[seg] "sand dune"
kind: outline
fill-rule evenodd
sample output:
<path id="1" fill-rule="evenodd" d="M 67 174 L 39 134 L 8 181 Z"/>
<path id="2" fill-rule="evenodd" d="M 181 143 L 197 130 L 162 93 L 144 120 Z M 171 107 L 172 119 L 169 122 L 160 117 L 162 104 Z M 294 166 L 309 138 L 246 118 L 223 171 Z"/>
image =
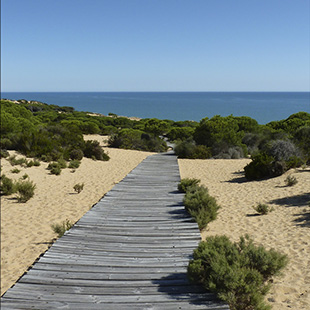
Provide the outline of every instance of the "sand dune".
<path id="1" fill-rule="evenodd" d="M 81 165 L 73 174 L 69 168 L 63 170 L 60 176 L 51 175 L 46 169 L 48 164 L 43 162 L 39 167 L 24 168 L 17 166 L 21 171 L 17 174 L 11 173 L 12 167 L 6 159 L 1 160 L 2 171 L 7 177 L 17 179 L 27 173 L 29 177 L 36 185 L 35 196 L 25 203 L 18 203 L 14 196 L 1 196 L 1 295 L 18 280 L 21 275 L 31 266 L 41 253 L 45 252 L 56 235 L 51 228 L 51 224 L 60 223 L 67 219 L 72 222 L 76 222 L 107 192 L 117 183 L 121 180 L 145 158 L 152 153 L 127 150 L 105 149 L 109 154 L 111 159 L 107 162 L 95 161 L 87 158 L 83 158 Z M 84 183 L 84 190 L 79 194 L 75 193 L 73 186 L 78 183 Z M 95 135 L 85 139 L 95 139 Z M 101 143 L 103 143 L 103 138 L 99 136 Z"/>
<path id="2" fill-rule="evenodd" d="M 247 182 L 243 174 L 243 167 L 251 160 L 245 159 L 239 160 L 179 160 L 180 170 L 182 179 L 186 177 L 201 179 L 202 183 L 208 187 L 210 194 L 216 198 L 221 207 L 218 218 L 208 226 L 207 230 L 202 232 L 203 238 L 212 235 L 227 235 L 232 241 L 237 241 L 241 235 L 248 233 L 257 244 L 261 244 L 268 248 L 273 248 L 288 255 L 290 260 L 283 277 L 275 279 L 272 291 L 267 297 L 274 310 L 292 309 L 297 310 L 310 309 L 310 208 L 308 204 L 310 200 L 310 168 L 304 169 L 290 170 L 286 174 L 276 178 L 260 181 Z M 257 216 L 252 206 L 260 203 L 264 203 L 274 207 L 275 211 L 263 216 Z M 286 186 L 284 180 L 290 173 L 297 178 L 298 183 L 290 188 Z"/>
<path id="3" fill-rule="evenodd" d="M 292 170 L 277 178 L 254 182 L 246 182 L 243 173 L 243 167 L 249 162 L 248 158 L 239 160 L 179 160 L 181 177 L 194 177 L 200 179 L 209 188 L 210 194 L 216 198 L 221 207 L 217 220 L 211 223 L 206 231 L 202 232 L 203 238 L 208 235 L 225 234 L 235 241 L 242 235 L 249 233 L 256 243 L 272 248 L 287 254 L 291 260 L 282 277 L 275 279 L 272 291 L 267 297 L 275 310 L 292 309 L 310 309 L 310 208 L 308 204 L 310 197 L 310 169 Z M 5 159 L 1 161 L 2 170 L 8 177 L 16 179 L 27 173 L 37 186 L 34 197 L 26 203 L 19 203 L 12 197 L 1 197 L 1 295 L 18 280 L 18 279 L 48 247 L 56 235 L 49 226 L 54 223 L 60 223 L 67 219 L 75 223 L 110 189 L 151 153 L 105 148 L 111 158 L 107 163 L 84 158 L 80 167 L 73 173 L 68 169 L 63 170 L 60 176 L 51 175 L 46 168 L 48 163 L 41 163 L 41 167 L 22 168 L 18 166 L 21 172 L 17 174 L 10 173 L 13 167 Z M 252 206 L 261 202 L 274 206 L 275 210 L 266 216 L 257 216 Z M 297 177 L 298 183 L 292 187 L 285 186 L 284 180 L 289 173 Z M 77 183 L 84 183 L 84 190 L 79 194 L 74 193 L 73 186 Z M 103 136 L 86 136 L 85 139 L 99 139 L 101 145 L 105 145 Z"/>

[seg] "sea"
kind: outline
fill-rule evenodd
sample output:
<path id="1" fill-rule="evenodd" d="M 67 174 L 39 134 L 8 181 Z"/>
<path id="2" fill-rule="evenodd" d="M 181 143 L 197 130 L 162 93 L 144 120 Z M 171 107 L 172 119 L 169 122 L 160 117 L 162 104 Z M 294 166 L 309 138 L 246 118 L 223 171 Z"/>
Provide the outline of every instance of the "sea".
<path id="1" fill-rule="evenodd" d="M 1 92 L 1 98 L 16 100 L 20 99 L 33 100 L 56 105 L 73 107 L 78 111 L 98 113 L 105 115 L 112 113 L 122 116 L 145 118 L 150 118 L 167 119 L 177 121 L 183 121 L 187 120 L 198 121 L 206 117 L 211 118 L 216 115 L 226 116 L 230 115 L 237 116 L 248 116 L 257 120 L 259 124 L 263 124 L 288 118 L 292 114 L 302 111 L 310 113 L 310 92 Z"/>

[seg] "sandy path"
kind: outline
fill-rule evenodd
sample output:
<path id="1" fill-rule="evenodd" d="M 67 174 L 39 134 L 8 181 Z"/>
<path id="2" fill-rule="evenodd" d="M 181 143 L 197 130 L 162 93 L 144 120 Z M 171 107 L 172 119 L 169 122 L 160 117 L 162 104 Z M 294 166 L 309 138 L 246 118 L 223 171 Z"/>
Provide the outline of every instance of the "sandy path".
<path id="1" fill-rule="evenodd" d="M 268 248 L 273 248 L 288 255 L 290 260 L 288 267 L 285 269 L 283 277 L 275 279 L 272 291 L 267 297 L 273 306 L 273 310 L 293 309 L 297 310 L 310 309 L 310 208 L 308 204 L 310 200 L 310 169 L 291 170 L 279 177 L 267 180 L 250 182 L 246 182 L 243 173 L 243 167 L 251 160 L 245 159 L 239 160 L 179 160 L 181 178 L 187 177 L 200 179 L 208 188 L 211 195 L 215 197 L 221 206 L 218 217 L 214 222 L 210 223 L 206 231 L 202 232 L 203 237 L 213 235 L 227 235 L 232 241 L 237 241 L 241 235 L 248 233 L 257 244 L 261 244 Z M 260 203 L 265 203 L 274 207 L 275 211 L 263 216 L 256 216 L 252 206 Z M 294 187 L 286 187 L 284 181 L 289 173 L 297 178 L 298 182 Z"/>
<path id="2" fill-rule="evenodd" d="M 46 169 L 48 164 L 43 162 L 40 167 L 23 168 L 19 166 L 11 166 L 6 159 L 1 160 L 2 171 L 7 177 L 17 179 L 27 173 L 29 177 L 36 185 L 35 196 L 25 203 L 18 203 L 14 196 L 1 196 L 1 295 L 16 282 L 19 278 L 38 257 L 42 253 L 46 251 L 50 243 L 56 235 L 51 228 L 51 224 L 60 223 L 67 219 L 73 222 L 77 221 L 117 183 L 121 180 L 145 158 L 152 153 L 128 150 L 112 149 L 105 149 L 109 154 L 111 158 L 108 162 L 96 161 L 87 158 L 83 158 L 81 166 L 73 174 L 69 168 L 63 170 L 60 176 L 51 175 Z M 73 186 L 78 183 L 84 183 L 84 190 L 79 194 L 75 193 Z M 15 175 L 9 171 L 16 167 L 22 171 Z M 86 139 L 95 139 L 95 135 Z M 103 138 L 99 137 L 102 143 Z"/>

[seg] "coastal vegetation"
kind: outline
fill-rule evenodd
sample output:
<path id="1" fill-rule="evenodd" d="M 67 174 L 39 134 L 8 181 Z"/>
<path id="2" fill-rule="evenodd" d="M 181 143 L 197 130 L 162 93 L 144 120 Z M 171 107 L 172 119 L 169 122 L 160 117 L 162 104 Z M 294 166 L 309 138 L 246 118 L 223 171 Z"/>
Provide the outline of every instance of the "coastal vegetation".
<path id="1" fill-rule="evenodd" d="M 288 186 L 293 186 L 297 184 L 298 182 L 297 178 L 294 176 L 291 175 L 287 176 L 285 180 L 285 184 Z"/>
<path id="2" fill-rule="evenodd" d="M 185 192 L 185 194 L 183 202 L 186 210 L 193 218 L 197 223 L 200 230 L 206 228 L 208 223 L 216 219 L 218 210 L 220 208 L 215 199 L 215 198 L 209 195 L 208 190 L 205 186 L 199 185 L 200 180 L 196 179 L 186 179 L 188 178 L 182 180 L 178 185 L 179 192 Z"/>
<path id="3" fill-rule="evenodd" d="M 84 183 L 78 183 L 76 184 L 75 184 L 73 188 L 75 191 L 76 192 L 79 194 L 83 189 L 84 187 Z"/>
<path id="4" fill-rule="evenodd" d="M 52 230 L 56 233 L 58 238 L 62 237 L 66 231 L 72 228 L 73 224 L 73 223 L 68 220 L 66 220 L 59 224 L 52 224 L 51 226 Z"/>
<path id="5" fill-rule="evenodd" d="M 29 177 L 25 175 L 20 179 L 22 180 L 14 181 L 3 174 L 1 177 L 0 190 L 1 195 L 3 195 L 8 196 L 13 194 L 17 194 L 16 198 L 18 202 L 24 203 L 34 196 L 34 191 L 36 187 L 36 185 L 31 181 L 26 179 Z"/>
<path id="6" fill-rule="evenodd" d="M 258 124 L 256 120 L 246 116 L 236 117 L 231 115 L 226 117 L 217 115 L 211 118 L 203 118 L 200 122 L 163 120 L 153 118 L 140 120 L 121 117 L 111 113 L 107 116 L 86 112 L 75 111 L 72 107 L 62 107 L 34 101 L 19 100 L 14 102 L 9 100 L 1 100 L 1 156 L 8 156 L 6 150 L 15 150 L 29 157 L 35 158 L 35 164 L 40 161 L 56 162 L 60 160 L 71 161 L 71 167 L 78 164 L 74 160 L 80 161 L 84 156 L 97 160 L 109 160 L 108 154 L 104 152 L 97 141 L 84 141 L 83 134 L 94 134 L 109 135 L 108 145 L 115 148 L 132 149 L 145 151 L 160 152 L 166 151 L 168 147 L 164 137 L 175 144 L 175 151 L 179 158 L 202 159 L 214 158 L 219 159 L 235 159 L 247 157 L 251 157 L 252 161 L 245 167 L 245 175 L 248 180 L 257 180 L 281 175 L 288 170 L 310 162 L 310 114 L 305 112 L 296 113 L 284 120 L 271 122 L 265 125 Z M 60 174 L 61 168 L 53 168 L 53 173 Z"/>
<path id="7" fill-rule="evenodd" d="M 192 132 L 192 136 L 184 140 L 179 139 L 176 143 L 175 151 L 179 158 L 202 159 L 211 158 L 220 159 L 236 159 L 250 156 L 252 160 L 245 168 L 245 175 L 248 180 L 255 180 L 282 175 L 289 169 L 299 167 L 310 162 L 310 114 L 305 112 L 300 112 L 290 116 L 286 120 L 276 121 L 264 125 L 260 125 L 253 119 L 249 117 L 235 117 L 231 115 L 227 117 L 215 116 L 211 119 L 207 118 L 202 119 Z"/>
<path id="8" fill-rule="evenodd" d="M 271 309 L 270 305 L 266 304 L 264 298 L 271 288 L 272 277 L 279 275 L 288 262 L 287 256 L 272 249 L 267 251 L 263 246 L 256 246 L 247 234 L 246 236 L 240 238 L 239 242 L 232 243 L 227 236 L 215 236 L 207 237 L 205 241 L 201 242 L 198 247 L 194 252 L 193 258 L 188 265 L 188 275 L 190 280 L 195 283 L 199 283 L 207 290 L 215 292 L 219 298 L 228 303 L 231 310 L 249 309 L 250 310 L 264 310 Z"/>
<path id="9" fill-rule="evenodd" d="M 199 244 L 198 248 L 194 250 L 193 258 L 189 263 L 187 272 L 191 282 L 202 285 L 206 290 L 215 292 L 219 298 L 228 303 L 232 310 L 246 309 L 253 310 L 267 310 L 272 308 L 266 303 L 264 299 L 271 287 L 273 277 L 279 275 L 288 262 L 288 256 L 272 250 L 267 250 L 262 246 L 256 246 L 251 238 L 247 235 L 240 237 L 240 241 L 235 243 L 231 242 L 227 236 L 223 235 L 222 236 L 216 235 L 207 238 Z M 200 180 L 196 179 L 184 178 L 178 185 L 178 191 L 185 193 L 184 202 L 185 208 L 197 223 L 200 229 L 206 228 L 207 224 L 216 219 L 219 208 L 214 198 L 210 196 L 206 187 L 199 185 Z M 274 210 L 265 204 L 260 204 L 253 208 L 260 214 L 266 214 Z"/>
<path id="10" fill-rule="evenodd" d="M 269 206 L 266 204 L 259 203 L 258 205 L 254 206 L 253 207 L 254 210 L 261 215 L 265 215 L 275 210 L 274 209 L 274 208 Z"/>

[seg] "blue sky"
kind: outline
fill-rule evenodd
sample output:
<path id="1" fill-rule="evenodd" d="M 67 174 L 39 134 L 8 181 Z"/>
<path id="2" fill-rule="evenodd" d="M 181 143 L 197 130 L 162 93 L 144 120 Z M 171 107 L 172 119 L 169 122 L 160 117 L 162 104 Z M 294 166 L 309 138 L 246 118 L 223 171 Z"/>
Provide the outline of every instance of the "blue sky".
<path id="1" fill-rule="evenodd" d="M 1 0 L 1 91 L 310 91 L 310 0 L 48 0 Z"/>

